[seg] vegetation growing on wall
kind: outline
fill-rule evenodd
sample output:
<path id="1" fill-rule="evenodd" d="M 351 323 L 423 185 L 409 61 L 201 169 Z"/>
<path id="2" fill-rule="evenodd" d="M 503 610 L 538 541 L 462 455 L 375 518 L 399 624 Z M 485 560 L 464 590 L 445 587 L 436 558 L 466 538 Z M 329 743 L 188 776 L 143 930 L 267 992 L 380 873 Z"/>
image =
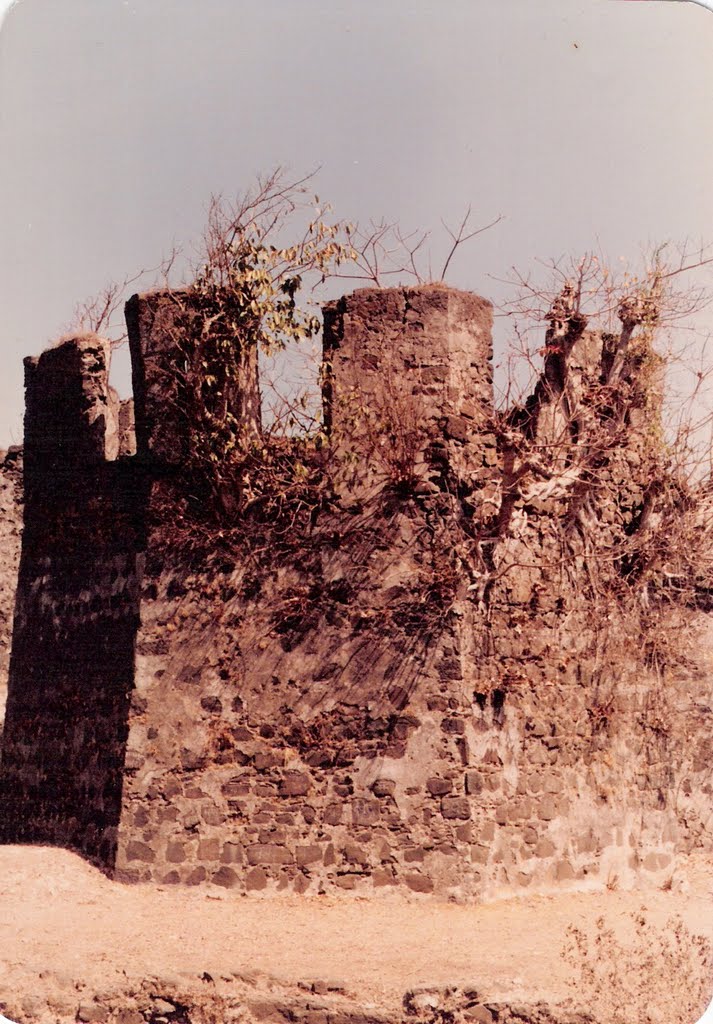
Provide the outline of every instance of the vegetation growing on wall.
<path id="1" fill-rule="evenodd" d="M 685 275 L 710 261 L 704 253 L 666 263 L 664 247 L 653 253 L 645 275 L 616 280 L 594 255 L 566 267 L 549 268 L 559 293 L 519 277 L 518 294 L 509 309 L 520 344 L 520 362 L 532 362 L 532 345 L 527 337 L 544 318 L 549 325 L 544 344 L 535 342 L 544 364 L 532 394 L 505 413 L 503 439 L 508 451 L 500 527 L 516 507 L 560 504 L 560 520 L 569 551 L 573 538 L 585 554 L 592 601 L 615 590 L 632 598 L 642 614 L 650 612 L 655 601 L 686 605 L 708 604 L 711 579 L 710 418 L 708 408 L 697 422 L 691 409 L 711 376 L 699 369 L 686 412 L 678 411 L 676 430 L 666 423 L 668 378 L 677 368 L 672 354 L 662 352 L 665 330 L 705 304 L 704 292 L 685 285 Z"/>
<path id="2" fill-rule="evenodd" d="M 690 414 L 679 415 L 675 432 L 664 424 L 665 389 L 672 358 L 661 350 L 667 329 L 704 304 L 702 289 L 684 285 L 690 273 L 711 262 L 707 251 L 671 257 L 664 246 L 653 252 L 642 275 L 617 275 L 594 255 L 545 267 L 544 284 L 530 276 L 514 275 L 514 300 L 505 308 L 520 346 L 507 376 L 504 401 L 488 426 L 497 439 L 498 461 L 487 497 L 467 486 L 447 460 L 416 472 L 424 442 L 421 411 L 396 374 L 384 371 L 382 395 L 365 401 L 356 389 L 343 397 L 342 421 L 350 422 L 359 445 L 333 447 L 317 393 L 288 391 L 262 422 L 258 354 L 293 348 L 318 336 L 321 325 L 315 300 L 318 288 L 335 278 L 371 285 L 443 279 L 459 247 L 491 225 L 470 230 L 468 212 L 456 229 L 448 229 L 451 247 L 443 266 L 434 272 L 429 264 L 426 233 L 408 234 L 384 220 L 362 227 L 331 218 L 329 208 L 311 194 L 311 177 L 295 181 L 276 170 L 234 202 L 212 199 L 199 258 L 188 286 L 172 292 L 174 342 L 179 351 L 177 400 L 189 446 L 180 489 L 166 498 L 167 541 L 187 551 L 222 551 L 229 563 L 237 549 L 262 567 L 333 542 L 359 544 L 375 523 L 381 531 L 401 516 L 426 519 L 436 550 L 393 615 L 412 632 L 439 627 L 463 592 L 477 608 L 508 604 L 512 580 L 527 577 L 560 589 L 562 622 L 572 593 L 589 602 L 593 634 L 619 633 L 660 672 L 679 653 L 688 629 L 663 627 L 664 619 L 710 603 L 711 567 L 709 482 L 700 457 L 701 430 Z M 366 462 L 374 487 L 369 502 L 359 501 L 345 539 L 335 523 L 350 500 L 344 482 L 361 473 Z M 116 289 L 85 307 L 84 315 L 107 319 Z M 691 390 L 700 394 L 708 375 L 699 369 Z M 300 607 L 322 592 L 314 580 Z M 304 623 L 316 621 L 302 608 Z"/>
<path id="3" fill-rule="evenodd" d="M 278 168 L 232 202 L 213 196 L 197 262 L 188 286 L 167 289 L 174 255 L 163 270 L 167 296 L 173 307 L 171 334 L 183 358 L 173 369 L 178 381 L 175 401 L 189 441 L 185 472 L 193 479 L 183 521 L 192 537 L 206 529 L 209 535 L 244 534 L 248 521 L 270 528 L 273 540 L 294 540 L 333 497 L 333 478 L 356 453 L 341 451 L 338 468 L 329 447 L 318 387 L 329 367 L 322 366 L 313 376 L 315 387 L 269 394 L 269 417 L 262 416 L 266 376 L 258 373 L 258 362 L 279 352 L 294 353 L 322 330 L 316 297 L 324 284 L 337 279 L 378 286 L 405 277 L 420 284 L 432 272 L 418 261 L 427 233 L 405 236 L 397 225 L 381 221 L 362 227 L 330 218 L 331 208 L 311 194 L 312 176 L 292 181 Z M 418 410 L 402 398 L 398 381 L 385 382 L 384 402 L 368 405 L 356 394 L 349 413 L 361 432 L 371 438 L 371 452 L 383 486 L 407 494 L 413 483 L 413 448 L 419 441 Z M 470 209 L 456 229 L 447 228 L 450 249 L 439 275 L 442 279 L 459 248 L 498 222 L 470 229 Z M 102 315 L 116 294 L 114 288 L 85 307 Z"/>

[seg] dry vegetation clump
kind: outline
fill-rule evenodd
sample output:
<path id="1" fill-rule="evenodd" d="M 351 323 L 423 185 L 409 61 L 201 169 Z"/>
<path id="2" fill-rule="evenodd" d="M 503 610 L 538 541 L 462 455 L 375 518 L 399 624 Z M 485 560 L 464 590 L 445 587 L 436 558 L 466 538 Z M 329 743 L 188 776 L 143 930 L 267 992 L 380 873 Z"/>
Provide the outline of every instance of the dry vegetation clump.
<path id="1" fill-rule="evenodd" d="M 190 519 L 216 533 L 239 520 L 278 524 L 283 535 L 300 533 L 300 527 L 313 520 L 335 478 L 350 461 L 371 461 L 382 488 L 408 493 L 413 483 L 413 458 L 421 436 L 417 409 L 399 400 L 397 381 L 390 392 L 387 380 L 379 402 L 356 395 L 344 417 L 352 416 L 359 436 L 359 451 L 342 450 L 336 466 L 323 420 L 319 389 L 329 389 L 328 367 L 312 375 L 313 386 L 301 391 L 289 385 L 280 396 L 259 394 L 268 386 L 258 364 L 280 352 L 304 357 L 304 348 L 322 329 L 315 296 L 326 281 L 338 279 L 381 285 L 393 276 L 423 282 L 425 273 L 416 258 L 428 234 L 423 232 L 409 249 L 411 236 L 404 236 L 396 225 L 383 222 L 365 227 L 329 218 L 331 207 L 309 193 L 312 175 L 293 182 L 279 168 L 233 202 L 213 196 L 197 264 L 186 287 L 165 291 L 172 308 L 165 327 L 181 357 L 171 365 L 166 390 L 174 406 L 172 412 L 189 442 L 185 467 Z M 469 230 L 470 210 L 456 231 L 446 227 L 451 246 L 441 274 L 442 278 L 459 247 L 493 225 Z M 99 316 L 114 297 L 114 292 L 98 302 Z M 263 422 L 262 408 L 269 405 L 269 422 Z M 166 265 L 166 285 L 176 255 Z"/>
<path id="2" fill-rule="evenodd" d="M 629 935 L 623 939 L 599 917 L 593 933 L 574 926 L 569 928 L 562 956 L 572 971 L 570 982 L 573 1003 L 591 1013 L 596 1020 L 610 1024 L 690 1024 L 698 1019 L 708 1002 L 713 969 L 710 944 L 702 935 L 693 935 L 680 918 L 671 918 L 662 931 L 651 923 L 644 909 L 630 916 Z"/>
<path id="3" fill-rule="evenodd" d="M 532 366 L 536 384 L 517 400 L 510 389 L 497 429 L 502 461 L 502 497 L 492 527 L 490 580 L 497 582 L 524 570 L 559 580 L 562 613 L 577 605 L 588 609 L 584 632 L 595 660 L 604 634 L 609 664 L 618 644 L 623 665 L 629 657 L 663 675 L 669 666 L 685 658 L 692 646 L 692 609 L 709 609 L 713 571 L 712 517 L 707 411 L 700 422 L 679 414 L 676 431 L 670 430 L 666 392 L 673 360 L 658 351 L 662 335 L 681 318 L 702 307 L 706 297 L 700 290 L 677 286 L 680 279 L 710 262 L 705 253 L 667 265 L 659 248 L 644 275 L 616 281 L 593 255 L 565 268 L 555 265 L 549 270 L 556 287 L 543 287 L 518 277 L 518 296 L 509 308 L 519 346 L 519 364 Z M 711 375 L 698 370 L 694 389 L 699 399 Z M 544 320 L 548 325 L 544 342 L 529 340 Z M 509 386 L 514 387 L 517 373 L 513 367 Z"/>
<path id="4" fill-rule="evenodd" d="M 329 207 L 310 195 L 311 178 L 292 181 L 276 170 L 233 203 L 212 199 L 200 256 L 187 287 L 167 292 L 174 307 L 167 322 L 178 357 L 171 366 L 173 411 L 188 448 L 178 470 L 157 483 L 152 507 L 162 544 L 199 565 L 245 563 L 256 579 L 287 563 L 306 566 L 304 583 L 287 598 L 280 629 L 287 645 L 316 626 L 325 592 L 318 571 L 319 551 L 351 551 L 354 596 L 367 586 L 368 569 L 358 552 L 374 550 L 385 537 L 410 536 L 418 567 L 411 583 L 379 610 L 383 620 L 405 637 L 438 635 L 456 601 L 468 600 L 492 620 L 492 611 L 541 623 L 564 652 L 576 635 L 590 645 L 585 653 L 610 663 L 617 643 L 662 676 L 691 646 L 690 610 L 710 607 L 713 576 L 713 491 L 701 457 L 701 425 L 680 414 L 674 434 L 665 426 L 665 392 L 672 360 L 658 351 L 666 333 L 705 302 L 702 290 L 678 285 L 711 261 L 705 251 L 670 262 L 664 248 L 655 251 L 644 274 L 618 279 L 594 255 L 566 266 L 552 264 L 545 286 L 518 275 L 515 298 L 507 310 L 521 348 L 510 370 L 502 406 L 488 426 L 499 446 L 489 489 L 474 487 L 425 436 L 421 410 L 393 373 L 384 372 L 382 395 L 344 394 L 339 422 L 352 425 L 352 443 L 334 443 L 321 412 L 320 389 L 329 390 L 329 370 L 311 393 L 289 390 L 271 404 L 271 419 L 263 423 L 265 379 L 258 380 L 260 354 L 298 350 L 316 337 L 321 327 L 313 297 L 320 286 L 335 277 L 374 284 L 439 277 L 420 268 L 427 233 L 411 237 L 385 221 L 364 228 L 329 218 Z M 94 305 L 87 304 L 79 319 L 95 328 L 114 309 L 115 288 Z M 486 228 L 469 230 L 468 213 L 456 230 L 447 229 L 451 245 L 440 279 L 460 246 Z M 349 506 L 349 476 L 368 475 L 370 494 Z M 533 585 L 527 602 L 512 599 L 526 576 Z M 700 369 L 693 381 L 694 399 L 705 390 L 708 374 Z M 530 368 L 534 383 L 516 393 L 523 365 Z M 613 706 L 605 692 L 598 722 L 610 721 Z M 558 589 L 557 603 L 548 609 L 537 596 Z M 570 615 L 576 606 L 587 608 L 586 629 Z"/>

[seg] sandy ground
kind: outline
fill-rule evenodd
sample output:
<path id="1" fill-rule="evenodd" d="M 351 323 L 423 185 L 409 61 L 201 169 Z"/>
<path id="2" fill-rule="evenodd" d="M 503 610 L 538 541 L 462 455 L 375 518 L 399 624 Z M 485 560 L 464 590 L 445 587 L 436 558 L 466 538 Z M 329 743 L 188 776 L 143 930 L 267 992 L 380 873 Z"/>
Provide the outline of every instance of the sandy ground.
<path id="1" fill-rule="evenodd" d="M 679 914 L 691 931 L 713 940 L 713 865 L 695 862 L 688 872 L 687 892 L 579 893 L 521 898 L 473 907 L 391 894 L 384 898 L 237 896 L 216 888 L 190 890 L 161 886 L 127 886 L 113 883 L 72 853 L 49 848 L 5 847 L 0 848 L 0 998 L 8 1011 L 24 1002 L 26 1019 L 32 1018 L 33 1000 L 42 1002 L 51 988 L 92 994 L 112 991 L 149 977 L 177 986 L 179 978 L 268 979 L 286 986 L 322 981 L 372 1005 L 400 1007 L 405 991 L 421 986 L 475 988 L 490 999 L 560 1002 L 572 996 L 571 971 L 561 956 L 569 924 L 591 929 L 600 914 L 623 937 L 631 924 L 631 913 L 642 909 L 655 928 L 665 931 L 670 916 Z"/>

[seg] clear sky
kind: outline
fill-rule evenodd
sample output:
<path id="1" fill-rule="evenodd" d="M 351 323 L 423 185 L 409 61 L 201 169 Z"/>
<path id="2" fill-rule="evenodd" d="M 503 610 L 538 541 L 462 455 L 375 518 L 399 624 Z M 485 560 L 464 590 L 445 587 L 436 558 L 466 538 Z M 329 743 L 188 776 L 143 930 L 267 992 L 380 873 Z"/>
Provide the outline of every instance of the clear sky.
<path id="1" fill-rule="evenodd" d="M 454 222 L 470 202 L 481 223 L 503 213 L 504 221 L 460 252 L 449 276 L 451 283 L 501 300 L 500 278 L 513 266 L 526 270 L 541 259 L 599 246 L 611 258 L 636 258 L 647 241 L 713 237 L 713 15 L 689 3 L 622 3 L 613 0 L 92 0 L 21 0 L 8 12 L 0 31 L 0 446 L 21 441 L 22 356 L 37 353 L 61 333 L 77 303 L 110 281 L 157 263 L 173 244 L 197 239 L 211 192 L 235 193 L 249 185 L 256 173 L 285 163 L 299 173 L 321 164 L 317 190 L 334 204 L 336 214 L 354 220 L 383 217 L 438 231 L 440 218 Z M 119 359 L 117 380 L 125 389 L 126 369 Z M 446 247 L 444 238 L 434 243 L 436 256 Z"/>

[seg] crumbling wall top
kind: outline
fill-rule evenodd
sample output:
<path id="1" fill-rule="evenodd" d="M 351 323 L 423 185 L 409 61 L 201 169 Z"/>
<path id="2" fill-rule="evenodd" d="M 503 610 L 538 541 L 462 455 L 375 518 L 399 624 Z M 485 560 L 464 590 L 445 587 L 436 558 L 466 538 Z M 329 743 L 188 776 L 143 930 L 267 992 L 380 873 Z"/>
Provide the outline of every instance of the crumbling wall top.
<path id="1" fill-rule="evenodd" d="M 28 468 L 37 462 L 51 465 L 65 463 L 70 465 L 115 459 L 119 452 L 118 421 L 118 399 L 109 386 L 110 342 L 93 333 L 85 333 L 66 337 L 37 357 L 25 359 L 26 410 L 25 415 L 25 455 Z"/>
<path id="2" fill-rule="evenodd" d="M 239 378 L 218 399 L 226 404 L 222 414 L 229 413 L 256 433 L 260 427 L 260 401 L 257 344 L 244 344 L 243 339 L 233 335 L 219 313 L 205 308 L 198 293 L 188 288 L 176 290 L 161 289 L 132 296 L 126 304 L 125 312 L 132 364 L 137 453 L 142 457 L 162 464 L 176 466 L 185 462 L 191 447 L 190 435 L 203 421 L 208 420 L 216 410 L 209 408 L 210 400 L 201 384 L 200 366 L 208 359 L 219 358 L 227 339 L 239 354 Z"/>
<path id="3" fill-rule="evenodd" d="M 477 295 L 436 284 L 386 289 L 360 289 L 324 306 L 324 420 L 335 447 L 358 452 L 364 469 L 378 477 L 385 454 L 389 462 L 386 475 L 402 477 L 407 484 L 419 477 L 429 487 L 429 477 L 440 476 L 439 463 L 477 474 L 482 463 L 482 446 L 494 411 L 492 368 L 492 303 Z M 360 470 L 363 485 L 371 485 Z"/>

